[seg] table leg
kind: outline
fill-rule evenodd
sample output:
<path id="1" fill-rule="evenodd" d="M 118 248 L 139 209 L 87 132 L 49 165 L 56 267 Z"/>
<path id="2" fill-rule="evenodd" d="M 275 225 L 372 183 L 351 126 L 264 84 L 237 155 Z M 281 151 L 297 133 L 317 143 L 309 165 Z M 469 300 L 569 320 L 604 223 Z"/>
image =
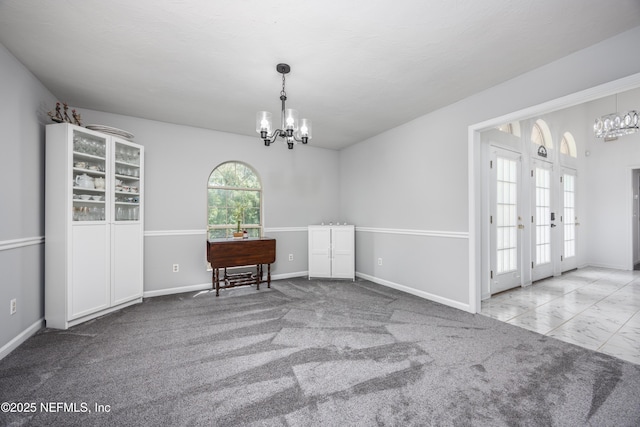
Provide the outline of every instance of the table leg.
<path id="1" fill-rule="evenodd" d="M 267 278 L 268 288 L 270 288 L 271 275 L 270 274 L 270 265 L 269 263 L 267 269 L 268 273 L 267 274 Z"/>
<path id="2" fill-rule="evenodd" d="M 216 297 L 219 296 L 219 280 L 220 282 L 219 269 L 217 268 L 215 268 L 215 281 Z"/>
<path id="3" fill-rule="evenodd" d="M 256 289 L 259 290 L 260 288 L 260 266 L 258 263 L 256 266 Z"/>

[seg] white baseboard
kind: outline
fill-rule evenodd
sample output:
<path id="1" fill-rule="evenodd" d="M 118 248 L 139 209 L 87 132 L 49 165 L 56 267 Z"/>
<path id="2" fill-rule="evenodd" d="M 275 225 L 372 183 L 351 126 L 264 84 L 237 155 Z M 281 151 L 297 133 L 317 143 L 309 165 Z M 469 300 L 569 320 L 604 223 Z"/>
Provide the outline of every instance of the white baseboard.
<path id="1" fill-rule="evenodd" d="M 627 271 L 631 270 L 628 266 L 620 265 L 614 265 L 603 263 L 589 263 L 587 266 L 591 267 L 602 268 L 610 269 L 615 270 L 622 270 Z M 581 268 L 585 268 L 583 267 L 578 267 Z"/>
<path id="2" fill-rule="evenodd" d="M 422 298 L 436 302 L 458 309 L 471 313 L 474 313 L 468 304 L 463 303 L 422 291 L 396 283 L 375 277 L 362 273 L 356 272 L 356 276 L 378 284 L 402 291 Z"/>
<path id="3" fill-rule="evenodd" d="M 212 282 L 207 282 L 209 283 L 190 285 L 151 291 L 145 291 L 142 296 L 145 298 L 168 295 L 190 292 L 206 290 L 212 290 Z M 303 271 L 299 272 L 295 272 L 271 275 L 272 281 L 298 277 L 302 277 L 307 276 L 308 271 Z"/>
<path id="4" fill-rule="evenodd" d="M 183 293 L 197 291 L 205 290 L 209 290 L 213 287 L 211 283 L 206 283 L 204 284 L 200 284 L 183 286 L 174 288 L 168 288 L 159 290 L 149 291 L 145 291 L 142 296 L 145 298 Z"/>
<path id="5" fill-rule="evenodd" d="M 356 273 L 356 276 L 378 284 L 399 290 L 422 298 L 436 302 L 471 313 L 469 304 L 462 303 L 402 285 L 396 283 L 381 279 L 361 273 Z M 206 283 L 204 284 L 198 284 L 152 291 L 144 291 L 144 298 L 183 293 L 206 290 L 212 290 L 212 283 Z M 308 276 L 308 271 L 301 271 L 299 272 L 285 273 L 272 275 L 272 281 L 281 280 L 297 277 L 304 277 Z"/>
<path id="6" fill-rule="evenodd" d="M 0 361 L 9 354 L 19 346 L 25 341 L 36 333 L 44 327 L 44 318 L 40 319 L 19 334 L 1 348 L 0 349 Z"/>
<path id="7" fill-rule="evenodd" d="M 280 280 L 298 277 L 304 277 L 308 276 L 308 271 L 300 271 L 302 272 L 297 272 L 287 273 L 272 275 L 272 280 Z"/>

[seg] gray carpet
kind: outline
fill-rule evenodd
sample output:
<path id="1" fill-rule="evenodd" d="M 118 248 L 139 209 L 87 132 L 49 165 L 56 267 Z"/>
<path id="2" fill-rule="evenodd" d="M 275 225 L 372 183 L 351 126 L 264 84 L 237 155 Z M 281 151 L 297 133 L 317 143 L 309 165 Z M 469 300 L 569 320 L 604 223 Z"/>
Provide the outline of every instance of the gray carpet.
<path id="1" fill-rule="evenodd" d="M 146 299 L 143 303 L 65 331 L 42 330 L 0 362 L 0 402 L 36 403 L 35 413 L 0 413 L 0 426 L 156 426 L 160 425 L 269 426 L 576 426 L 640 426 L 640 366 L 556 340 L 479 315 L 473 315 L 368 282 L 308 280 L 301 278 L 274 282 L 271 290 L 244 288 L 223 291 L 218 299 L 211 293 L 192 293 Z M 59 412 L 44 412 L 40 404 L 45 402 Z M 96 403 L 110 412 L 95 412 Z"/>

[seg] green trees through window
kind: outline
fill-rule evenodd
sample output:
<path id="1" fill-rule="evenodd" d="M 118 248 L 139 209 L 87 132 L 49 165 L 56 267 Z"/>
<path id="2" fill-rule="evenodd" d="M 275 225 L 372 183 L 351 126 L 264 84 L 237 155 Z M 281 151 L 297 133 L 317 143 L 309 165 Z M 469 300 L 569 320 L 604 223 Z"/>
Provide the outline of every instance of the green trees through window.
<path id="1" fill-rule="evenodd" d="M 253 169 L 244 163 L 236 162 L 226 162 L 215 168 L 209 177 L 208 184 L 208 235 L 210 239 L 230 237 L 237 229 L 239 224 L 241 230 L 247 230 L 249 237 L 260 237 L 262 233 L 261 210 L 262 192 L 259 178 Z"/>

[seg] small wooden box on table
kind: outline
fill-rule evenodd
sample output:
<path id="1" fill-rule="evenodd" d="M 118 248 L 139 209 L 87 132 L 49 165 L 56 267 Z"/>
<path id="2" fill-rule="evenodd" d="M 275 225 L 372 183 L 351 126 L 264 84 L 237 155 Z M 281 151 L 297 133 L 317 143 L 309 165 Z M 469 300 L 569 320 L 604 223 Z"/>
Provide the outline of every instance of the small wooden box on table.
<path id="1" fill-rule="evenodd" d="M 258 291 L 263 275 L 262 265 L 267 263 L 267 284 L 270 289 L 270 264 L 275 262 L 276 252 L 276 242 L 274 238 L 264 237 L 260 238 L 236 239 L 216 239 L 207 241 L 207 259 L 213 268 L 212 283 L 218 297 L 220 288 L 227 288 L 255 283 Z M 252 274 L 227 274 L 227 268 L 232 267 L 250 266 L 255 264 L 256 268 L 255 278 Z M 223 286 L 221 286 L 220 268 L 224 268 Z"/>

